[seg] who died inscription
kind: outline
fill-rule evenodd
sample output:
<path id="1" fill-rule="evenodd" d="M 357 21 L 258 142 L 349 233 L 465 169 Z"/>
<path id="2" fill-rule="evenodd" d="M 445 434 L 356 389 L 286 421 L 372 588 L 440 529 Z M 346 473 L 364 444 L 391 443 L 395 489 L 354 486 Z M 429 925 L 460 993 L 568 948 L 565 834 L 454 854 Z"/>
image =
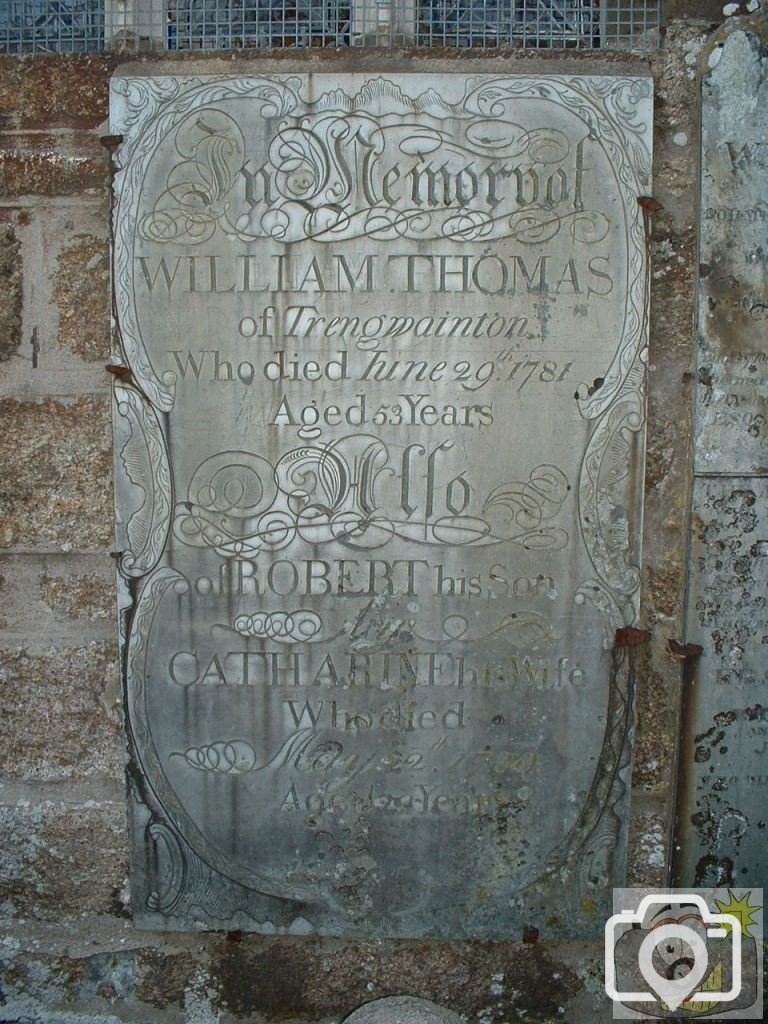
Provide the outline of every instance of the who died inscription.
<path id="1" fill-rule="evenodd" d="M 121 624 L 131 756 L 134 907 L 137 924 L 162 928 L 212 927 L 354 935 L 502 937 L 546 913 L 553 933 L 574 934 L 596 927 L 586 908 L 606 902 L 622 871 L 632 677 L 624 655 L 611 651 L 613 632 L 637 621 L 647 295 L 644 228 L 636 197 L 649 191 L 651 89 L 647 78 L 400 75 L 396 83 L 376 74 L 141 77 L 126 72 L 112 81 L 112 130 L 125 138 L 116 156 L 115 277 L 121 353 L 131 375 L 114 384 Z"/>

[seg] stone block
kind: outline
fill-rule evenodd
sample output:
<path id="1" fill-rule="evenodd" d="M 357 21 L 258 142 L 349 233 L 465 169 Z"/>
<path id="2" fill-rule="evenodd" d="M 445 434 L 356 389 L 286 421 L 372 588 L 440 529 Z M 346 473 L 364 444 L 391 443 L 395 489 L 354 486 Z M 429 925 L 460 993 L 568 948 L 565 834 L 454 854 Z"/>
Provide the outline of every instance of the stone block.
<path id="1" fill-rule="evenodd" d="M 633 814 L 630 830 L 627 880 L 629 886 L 660 887 L 666 886 L 668 833 L 663 816 L 656 811 L 649 809 L 640 809 Z"/>
<path id="2" fill-rule="evenodd" d="M 115 602 L 114 583 L 105 579 L 96 572 L 83 575 L 72 573 L 65 575 L 43 575 L 40 579 L 40 585 L 42 600 L 52 611 L 65 615 L 71 619 L 85 619 L 90 621 L 108 618 L 114 613 Z"/>
<path id="3" fill-rule="evenodd" d="M 127 871 L 125 812 L 121 803 L 90 800 L 70 807 L 56 799 L 34 804 L 21 800 L 15 806 L 0 804 L 0 825 L 4 839 L 4 854 L 0 871 L 0 913 L 4 917 L 34 918 L 40 920 L 57 921 L 62 918 L 123 913 L 118 899 Z"/>
<path id="4" fill-rule="evenodd" d="M 115 574 L 113 560 L 102 554 L 76 556 L 63 554 L 14 555 L 0 554 L 0 626 L 4 631 L 5 646 L 10 647 L 18 643 L 35 652 L 47 649 L 52 642 L 77 643 L 87 639 L 113 639 L 115 631 Z M 34 635 L 30 633 L 30 621 L 35 623 Z"/>
<path id="5" fill-rule="evenodd" d="M 675 721 L 672 692 L 662 673 L 648 665 L 640 674 L 637 698 L 637 729 L 632 781 L 635 788 L 647 791 L 654 791 L 667 784 L 673 769 Z"/>
<path id="6" fill-rule="evenodd" d="M 85 360 L 108 362 L 110 350 L 109 246 L 106 238 L 99 238 L 89 234 L 77 234 L 59 253 L 53 283 L 55 300 L 59 315 L 58 343 Z"/>
<path id="7" fill-rule="evenodd" d="M 557 1019 L 558 1013 L 578 991 L 581 985 L 574 969 L 549 948 L 517 942 L 392 942 L 334 944 L 317 940 L 268 939 L 244 935 L 237 941 L 220 940 L 218 950 L 212 948 L 210 970 L 213 986 L 220 992 L 221 1006 L 237 1019 L 262 1014 L 268 1019 L 325 1020 L 339 1021 L 365 1003 L 407 991 L 412 997 L 449 1007 L 467 1020 L 495 1024 L 520 1019 L 538 1020 Z"/>
<path id="8" fill-rule="evenodd" d="M 96 134 L 81 132 L 63 136 L 48 134 L 24 134 L 8 133 L 0 142 L 0 189 L 7 197 L 37 195 L 49 196 L 93 194 L 106 191 L 109 185 L 109 165 L 107 153 L 100 146 Z"/>
<path id="9" fill-rule="evenodd" d="M 121 1012 L 135 1010 L 132 998 L 135 985 L 135 950 L 119 950 L 78 957 L 52 954 L 33 949 L 6 961 L 4 973 L 4 1019 L 39 1022 L 44 1024 L 111 1024 L 124 1019 Z M 153 1024 L 160 1024 L 153 1016 Z"/>
<path id="10" fill-rule="evenodd" d="M 62 550 L 108 548 L 112 540 L 111 435 L 108 398 L 81 397 L 70 401 L 49 399 L 37 402 L 26 402 L 8 398 L 0 401 L 0 414 L 4 427 L 0 451 L 0 477 L 3 494 L 0 515 L 0 548 L 61 546 Z"/>
<path id="11" fill-rule="evenodd" d="M 115 648 L 111 643 L 89 641 L 78 647 L 52 647 L 45 653 L 29 653 L 26 649 L 0 650 L 0 711 L 5 724 L 6 736 L 0 752 L 0 771 L 26 779 L 67 779 L 106 775 L 122 778 L 122 741 L 120 733 L 119 688 Z"/>
<path id="12" fill-rule="evenodd" d="M 106 54 L 71 54 L 37 55 L 0 57 L 0 126 L 6 129 L 15 128 L 49 129 L 55 127 L 71 127 L 90 128 L 97 127 L 107 116 L 108 81 L 115 60 Z"/>
<path id="13" fill-rule="evenodd" d="M 11 225 L 1 225 L 0 230 L 0 362 L 8 359 L 18 348 L 21 342 L 22 318 L 22 268 L 21 245 Z"/>

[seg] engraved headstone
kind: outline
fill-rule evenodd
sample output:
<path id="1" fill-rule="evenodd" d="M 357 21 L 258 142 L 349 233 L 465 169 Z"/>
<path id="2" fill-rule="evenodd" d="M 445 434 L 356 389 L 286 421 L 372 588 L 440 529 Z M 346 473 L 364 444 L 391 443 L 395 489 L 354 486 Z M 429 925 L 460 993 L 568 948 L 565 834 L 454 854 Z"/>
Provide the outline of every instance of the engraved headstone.
<path id="1" fill-rule="evenodd" d="M 646 244 L 638 195 L 649 192 L 651 85 L 642 77 L 333 74 L 265 75 L 214 78 L 118 76 L 112 86 L 112 131 L 125 137 L 116 157 L 115 294 L 126 376 L 116 381 L 116 458 L 122 625 L 131 762 L 134 908 L 137 924 L 163 928 L 216 927 L 355 935 L 501 937 L 534 922 L 547 934 L 598 931 L 600 904 L 622 875 L 631 676 L 612 634 L 637 619 L 646 328 Z"/>
<path id="2" fill-rule="evenodd" d="M 760 884 L 768 867 L 765 838 L 768 816 L 765 756 L 768 733 L 768 679 L 765 668 L 768 639 L 764 600 L 768 583 L 768 425 L 768 289 L 766 285 L 768 194 L 768 66 L 759 36 L 739 29 L 711 54 L 711 69 L 702 80 L 702 185 L 698 303 L 699 338 L 695 452 L 694 527 L 686 638 L 703 649 L 687 676 L 685 690 L 686 743 L 681 752 L 681 783 L 675 875 L 679 885 Z"/>

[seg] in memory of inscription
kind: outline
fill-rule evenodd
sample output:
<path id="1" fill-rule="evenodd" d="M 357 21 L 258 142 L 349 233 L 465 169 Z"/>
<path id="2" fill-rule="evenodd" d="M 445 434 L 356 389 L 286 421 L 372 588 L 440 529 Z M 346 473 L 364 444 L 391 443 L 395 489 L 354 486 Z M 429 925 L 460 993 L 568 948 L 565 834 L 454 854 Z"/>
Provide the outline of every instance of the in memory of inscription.
<path id="1" fill-rule="evenodd" d="M 114 267 L 121 356 L 131 373 L 114 385 L 121 625 L 131 760 L 134 915 L 140 926 L 167 928 L 216 927 L 355 935 L 502 937 L 533 919 L 560 935 L 599 930 L 596 910 L 622 875 L 631 675 L 612 634 L 637 618 L 647 294 L 644 227 L 637 197 L 650 189 L 650 80 L 633 77 L 305 74 L 250 77 L 116 77 L 112 86 L 112 130 L 125 138 L 117 153 Z"/>

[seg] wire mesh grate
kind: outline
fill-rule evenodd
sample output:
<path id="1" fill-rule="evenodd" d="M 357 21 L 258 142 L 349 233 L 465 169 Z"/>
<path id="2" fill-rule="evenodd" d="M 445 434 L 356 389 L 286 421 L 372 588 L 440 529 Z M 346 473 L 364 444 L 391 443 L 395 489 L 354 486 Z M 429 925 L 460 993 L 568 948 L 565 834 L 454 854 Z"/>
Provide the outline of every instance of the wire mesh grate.
<path id="1" fill-rule="evenodd" d="M 68 52 L 107 49 L 138 50 L 215 50 L 252 47 L 365 46 L 584 48 L 654 47 L 658 42 L 660 23 L 660 0 L 0 0 L 0 52 Z"/>
<path id="2" fill-rule="evenodd" d="M 0 52 L 9 53 L 36 52 L 40 53 L 81 52 L 103 49 L 105 44 L 104 25 L 105 0 L 1 0 L 0 5 Z"/>

